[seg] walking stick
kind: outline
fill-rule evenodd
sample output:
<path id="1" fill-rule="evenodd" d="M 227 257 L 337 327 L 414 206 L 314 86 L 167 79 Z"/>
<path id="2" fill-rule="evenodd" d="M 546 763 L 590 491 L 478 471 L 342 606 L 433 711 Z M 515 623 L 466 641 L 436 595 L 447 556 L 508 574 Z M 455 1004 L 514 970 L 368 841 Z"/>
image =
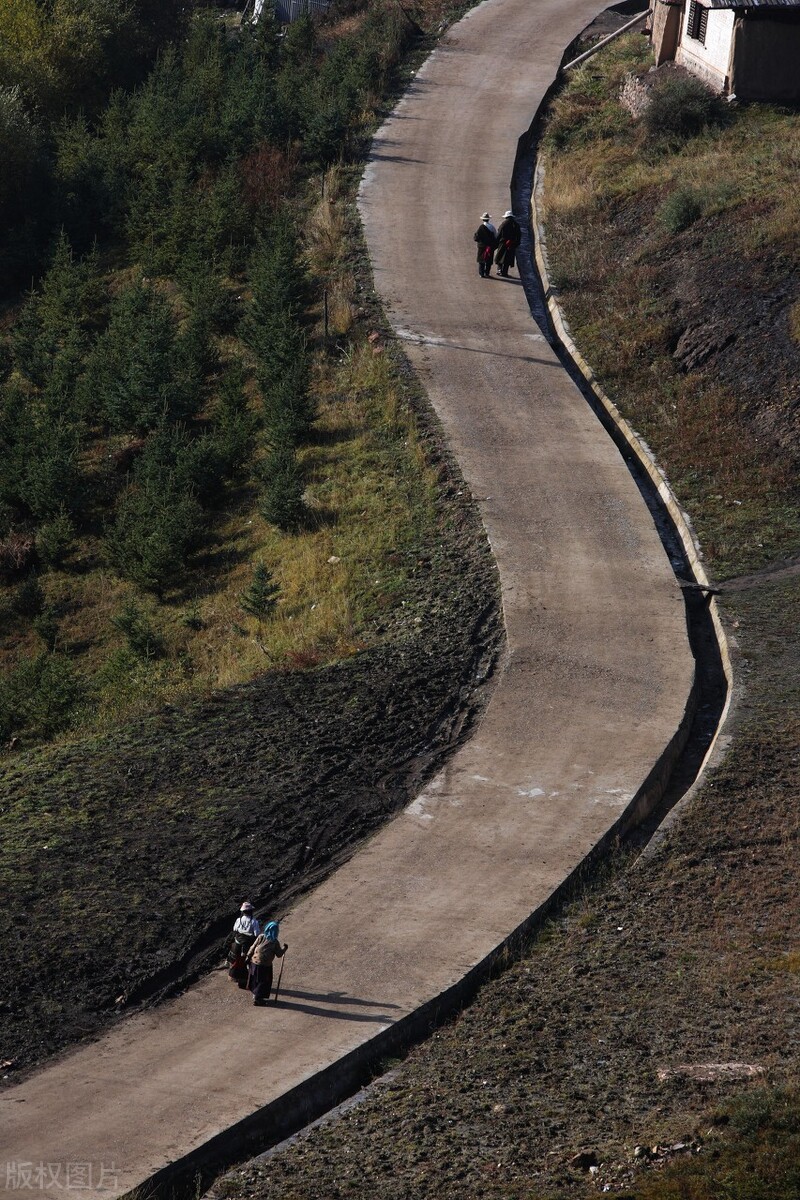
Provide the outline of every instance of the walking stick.
<path id="1" fill-rule="evenodd" d="M 282 976 L 285 960 L 285 954 L 289 947 L 285 947 L 281 962 L 281 964 L 278 981 L 275 989 L 274 1004 L 277 1004 L 278 1000 L 278 996 L 281 984 Z"/>

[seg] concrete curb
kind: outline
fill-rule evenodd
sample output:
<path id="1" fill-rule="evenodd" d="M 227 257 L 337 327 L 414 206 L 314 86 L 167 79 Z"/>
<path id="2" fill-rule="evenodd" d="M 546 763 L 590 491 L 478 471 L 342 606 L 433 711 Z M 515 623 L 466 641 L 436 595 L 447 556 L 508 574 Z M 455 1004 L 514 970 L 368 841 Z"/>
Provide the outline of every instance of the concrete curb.
<path id="1" fill-rule="evenodd" d="M 676 498 L 664 474 L 646 443 L 639 436 L 605 392 L 591 367 L 577 347 L 559 301 L 558 291 L 551 283 L 543 212 L 544 167 L 537 156 L 534 165 L 534 175 L 531 193 L 531 218 L 536 266 L 540 276 L 542 290 L 555 333 L 563 349 L 585 380 L 611 423 L 618 443 L 631 453 L 649 478 L 671 520 L 683 547 L 693 580 L 702 588 L 711 588 L 702 560 L 701 551 L 689 517 Z M 730 645 L 716 599 L 711 595 L 708 607 L 728 688 L 722 713 L 693 785 L 664 821 L 653 841 L 658 843 L 677 812 L 692 795 L 709 764 L 722 750 L 720 739 L 729 715 L 734 694 L 734 679 Z"/>

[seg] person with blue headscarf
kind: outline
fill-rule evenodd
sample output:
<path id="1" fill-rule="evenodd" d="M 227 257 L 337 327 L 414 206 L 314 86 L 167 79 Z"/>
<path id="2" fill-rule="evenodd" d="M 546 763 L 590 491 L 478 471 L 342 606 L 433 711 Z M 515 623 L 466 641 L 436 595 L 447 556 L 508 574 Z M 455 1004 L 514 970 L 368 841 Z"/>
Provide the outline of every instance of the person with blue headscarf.
<path id="1" fill-rule="evenodd" d="M 263 931 L 256 939 L 247 954 L 247 962 L 249 974 L 247 985 L 253 994 L 253 1002 L 255 1006 L 265 1006 L 271 992 L 273 977 L 273 962 L 276 957 L 282 957 L 289 946 L 285 942 L 281 948 L 279 941 L 279 923 L 271 920 L 265 927 Z"/>

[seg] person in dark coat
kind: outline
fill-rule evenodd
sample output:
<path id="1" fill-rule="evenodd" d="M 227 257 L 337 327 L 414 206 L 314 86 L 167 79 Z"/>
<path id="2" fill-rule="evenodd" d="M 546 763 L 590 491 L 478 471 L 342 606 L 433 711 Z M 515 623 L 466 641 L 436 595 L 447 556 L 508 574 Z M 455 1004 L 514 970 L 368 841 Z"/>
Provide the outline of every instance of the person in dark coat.
<path id="1" fill-rule="evenodd" d="M 512 211 L 508 210 L 505 214 L 497 233 L 497 248 L 495 256 L 495 260 L 501 276 L 507 277 L 509 269 L 515 266 L 515 256 L 522 237 L 521 227 L 514 216 Z"/>
<path id="2" fill-rule="evenodd" d="M 247 954 L 249 973 L 248 987 L 253 992 L 253 1003 L 257 1006 L 263 1006 L 267 1003 L 272 987 L 274 958 L 283 956 L 288 947 L 286 943 L 281 947 L 278 940 L 279 924 L 273 921 L 267 924 L 263 933 L 257 937 Z"/>
<path id="3" fill-rule="evenodd" d="M 486 212 L 482 215 L 481 224 L 474 235 L 474 240 L 477 244 L 477 258 L 479 275 L 484 278 L 490 277 L 493 256 L 497 243 L 497 231 L 491 220 L 490 214 Z"/>
<path id="4" fill-rule="evenodd" d="M 229 973 L 230 978 L 237 982 L 240 988 L 246 988 L 248 975 L 245 956 L 261 932 L 260 922 L 253 916 L 253 904 L 248 900 L 244 900 L 240 908 L 240 914 L 233 927 L 233 935 L 228 953 Z"/>

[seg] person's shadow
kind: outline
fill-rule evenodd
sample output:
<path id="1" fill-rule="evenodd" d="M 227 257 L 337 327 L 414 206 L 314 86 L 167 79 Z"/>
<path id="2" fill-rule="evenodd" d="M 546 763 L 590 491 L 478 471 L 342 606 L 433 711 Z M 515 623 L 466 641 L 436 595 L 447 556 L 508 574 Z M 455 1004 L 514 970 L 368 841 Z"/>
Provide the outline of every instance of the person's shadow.
<path id="1" fill-rule="evenodd" d="M 399 1005 L 378 1001 L 373 1001 L 350 996 L 342 992 L 315 993 L 290 989 L 281 990 L 277 998 L 277 1004 L 284 1008 L 340 1020 L 371 1023 L 392 1024 L 396 1017 L 386 1012 L 359 1012 L 347 1011 L 339 1007 L 324 1007 L 325 1004 L 332 1006 L 344 1006 L 348 1009 L 357 1007 L 399 1010 Z M 317 1001 L 318 1003 L 306 1003 L 297 1001 Z"/>

